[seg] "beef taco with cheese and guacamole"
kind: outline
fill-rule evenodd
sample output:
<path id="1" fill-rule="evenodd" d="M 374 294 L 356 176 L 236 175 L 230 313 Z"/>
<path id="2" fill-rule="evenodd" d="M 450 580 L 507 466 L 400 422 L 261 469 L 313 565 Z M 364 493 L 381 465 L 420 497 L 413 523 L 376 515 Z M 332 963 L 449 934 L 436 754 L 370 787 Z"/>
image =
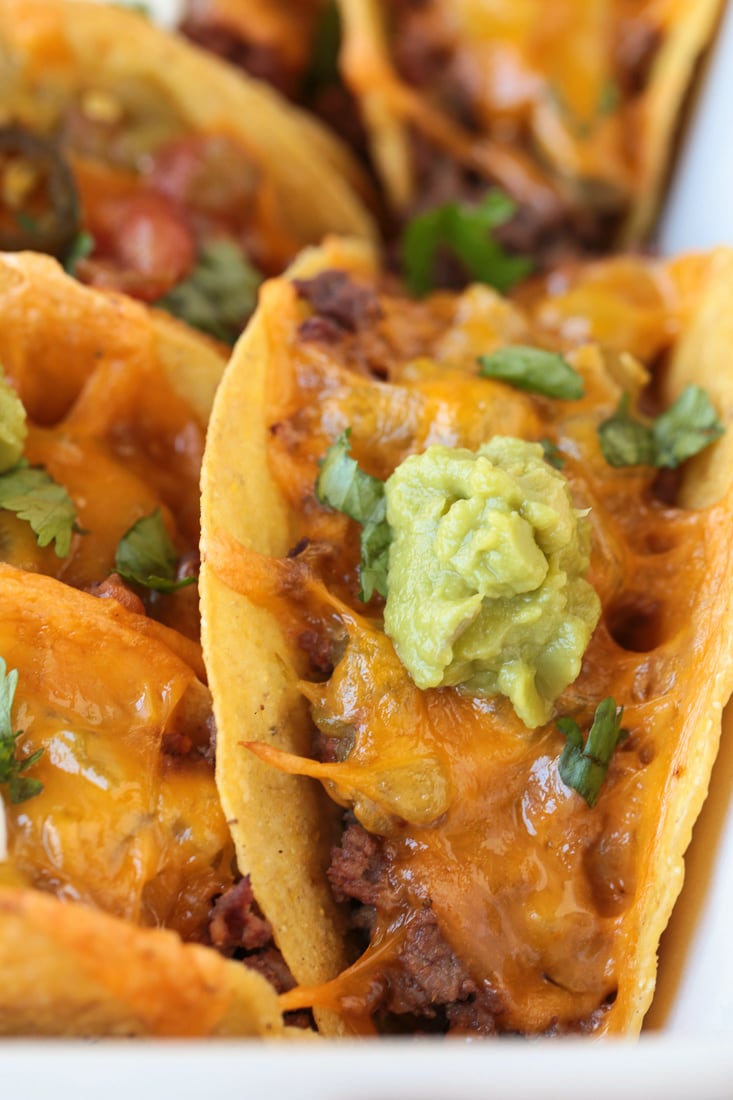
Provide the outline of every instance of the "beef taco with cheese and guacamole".
<path id="1" fill-rule="evenodd" d="M 338 0 L 343 26 L 341 73 L 359 101 L 370 138 L 373 160 L 395 211 L 402 217 L 461 201 L 474 205 L 490 187 L 499 187 L 515 204 L 515 214 L 501 232 L 507 244 L 548 264 L 567 252 L 597 252 L 643 240 L 649 233 L 658 209 L 683 103 L 700 56 L 711 39 L 721 5 L 719 0 L 683 0 L 679 3 L 567 0 L 394 0 Z"/>
<path id="2" fill-rule="evenodd" d="M 54 254 L 85 283 L 120 290 L 149 303 L 156 303 L 220 340 L 233 342 L 253 309 L 261 277 L 279 272 L 300 248 L 331 231 L 372 237 L 373 222 L 353 187 L 363 182 L 360 171 L 337 139 L 265 86 L 152 23 L 141 14 L 110 5 L 68 0 L 2 0 L 0 7 L 0 179 L 0 249 L 29 249 Z"/>
<path id="3" fill-rule="evenodd" d="M 330 1033 L 636 1034 L 653 995 L 658 941 L 682 884 L 684 851 L 706 791 L 733 676 L 728 636 L 733 606 L 733 562 L 729 533 L 733 503 L 729 308 L 733 254 L 726 250 L 668 261 L 623 258 L 558 270 L 509 301 L 483 285 L 414 300 L 383 275 L 363 244 L 333 240 L 263 287 L 259 311 L 235 351 L 216 399 L 204 458 L 202 520 L 202 631 L 218 732 L 217 781 L 239 857 L 298 986 L 280 999 L 283 1009 L 313 1007 Z"/>
<path id="4" fill-rule="evenodd" d="M 200 645 L 198 603 L 199 474 L 209 409 L 225 363 L 216 346 L 173 319 L 121 295 L 93 291 L 67 276 L 50 257 L 20 253 L 0 256 L 0 804 L 0 1034 L 205 1036 L 279 1034 L 283 1026 L 274 988 L 291 982 L 245 877 L 241 877 L 214 778 L 215 726 Z"/>

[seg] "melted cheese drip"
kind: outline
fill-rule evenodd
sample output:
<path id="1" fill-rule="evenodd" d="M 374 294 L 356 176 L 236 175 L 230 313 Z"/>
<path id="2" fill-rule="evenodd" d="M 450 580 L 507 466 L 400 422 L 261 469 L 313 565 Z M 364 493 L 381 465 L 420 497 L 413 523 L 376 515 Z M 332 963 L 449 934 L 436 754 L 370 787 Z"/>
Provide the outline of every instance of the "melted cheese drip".
<path id="1" fill-rule="evenodd" d="M 12 721 L 24 732 L 18 744 L 24 756 L 42 747 L 45 752 L 31 773 L 43 783 L 43 792 L 20 804 L 6 806 L 9 858 L 12 868 L 27 883 L 60 896 L 84 902 L 138 923 L 173 927 L 189 938 L 203 935 L 212 897 L 231 884 L 231 844 L 217 795 L 211 767 L 202 759 L 171 758 L 161 751 L 165 733 L 188 733 L 183 707 L 196 682 L 193 671 L 161 643 L 98 617 L 96 600 L 82 595 L 65 602 L 64 592 L 43 581 L 36 599 L 29 599 L 30 580 L 17 601 L 13 578 L 4 578 L 0 648 L 9 666 L 20 670 Z M 56 598 L 57 610 L 45 614 L 46 601 Z"/>

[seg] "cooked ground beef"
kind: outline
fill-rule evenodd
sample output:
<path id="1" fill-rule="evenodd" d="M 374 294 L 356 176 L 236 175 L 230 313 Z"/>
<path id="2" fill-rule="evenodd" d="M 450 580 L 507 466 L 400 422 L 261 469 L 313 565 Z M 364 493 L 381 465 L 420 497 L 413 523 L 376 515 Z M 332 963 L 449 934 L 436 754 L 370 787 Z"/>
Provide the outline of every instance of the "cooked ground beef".
<path id="1" fill-rule="evenodd" d="M 373 324 L 379 317 L 381 312 L 376 292 L 370 287 L 363 286 L 351 280 L 345 272 L 334 270 L 329 270 L 320 273 L 312 279 L 304 280 L 294 280 L 294 285 L 299 296 L 310 304 L 317 316 L 331 322 L 340 329 L 347 332 L 355 332 L 363 327 Z"/>
<path id="2" fill-rule="evenodd" d="M 347 826 L 342 838 L 341 846 L 333 850 L 328 875 L 335 899 L 340 902 L 350 899 L 355 899 L 363 905 L 374 906 L 379 902 L 384 866 L 381 842 L 360 825 L 354 823 Z"/>
<path id="3" fill-rule="evenodd" d="M 404 936 L 397 959 L 389 963 L 360 998 L 347 998 L 344 1007 L 347 1011 L 365 1011 L 383 1016 L 408 1016 L 433 1022 L 444 1031 L 470 1030 L 475 1034 L 490 1034 L 496 1030 L 495 1017 L 500 1008 L 498 997 L 490 989 L 477 986 L 442 935 L 436 918 L 429 904 L 414 912 L 404 928 Z M 353 926 L 370 932 L 376 909 L 388 910 L 397 902 L 395 887 L 390 883 L 386 872 L 388 841 L 375 837 L 349 819 L 340 847 L 333 850 L 329 876 L 335 898 L 339 901 L 350 899 L 359 903 L 354 912 Z"/>
<path id="4" fill-rule="evenodd" d="M 243 961 L 248 968 L 256 971 L 268 980 L 278 993 L 286 992 L 295 986 L 295 981 L 280 952 L 275 948 L 271 946 L 246 957 Z"/>
<path id="5" fill-rule="evenodd" d="M 407 933 L 400 952 L 398 970 L 389 972 L 389 998 L 387 1006 L 391 1012 L 433 1016 L 438 1006 L 444 1006 L 476 996 L 478 988 L 441 934 L 432 908 L 426 907 L 415 912 L 407 928 Z"/>
<path id="6" fill-rule="evenodd" d="M 299 327 L 298 332 L 300 340 L 318 342 L 335 345 L 343 338 L 344 330 L 335 322 L 326 317 L 315 315 L 303 321 Z"/>
<path id="7" fill-rule="evenodd" d="M 272 940 L 272 929 L 270 924 L 257 910 L 249 878 L 246 876 L 216 899 L 210 914 L 209 934 L 213 945 L 223 951 L 233 950 L 241 948 L 247 951 L 256 951 L 266 946 Z"/>

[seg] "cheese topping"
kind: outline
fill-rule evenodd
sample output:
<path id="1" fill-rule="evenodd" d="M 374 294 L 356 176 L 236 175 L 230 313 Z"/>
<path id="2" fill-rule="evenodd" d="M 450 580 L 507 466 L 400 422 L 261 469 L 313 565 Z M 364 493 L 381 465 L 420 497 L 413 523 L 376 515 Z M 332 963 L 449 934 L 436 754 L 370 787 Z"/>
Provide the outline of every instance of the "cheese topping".
<path id="1" fill-rule="evenodd" d="M 104 599 L 91 594 L 109 582 L 120 538 L 135 521 L 161 507 L 179 555 L 196 557 L 199 531 L 198 486 L 209 383 L 220 374 L 220 359 L 188 337 L 180 349 L 177 333 L 129 300 L 95 295 L 63 276 L 50 260 L 8 260 L 3 266 L 4 292 L 0 299 L 0 358 L 24 405 L 29 427 L 23 458 L 42 467 L 72 496 L 79 523 L 68 556 L 59 558 L 51 545 L 41 549 L 30 526 L 13 513 L 0 510 L 0 653 L 19 678 L 12 715 L 21 757 L 43 750 L 32 772 L 44 789 L 22 803 L 3 805 L 8 844 L 2 882 L 33 887 L 85 903 L 139 924 L 172 927 L 188 939 L 205 940 L 212 898 L 228 889 L 233 880 L 233 848 L 215 785 L 211 755 L 211 705 L 198 641 L 198 601 L 195 587 L 168 595 L 136 593 L 119 583 Z M 46 295 L 39 304 L 35 267 Z M 182 361 L 175 376 L 169 372 L 178 355 Z"/>

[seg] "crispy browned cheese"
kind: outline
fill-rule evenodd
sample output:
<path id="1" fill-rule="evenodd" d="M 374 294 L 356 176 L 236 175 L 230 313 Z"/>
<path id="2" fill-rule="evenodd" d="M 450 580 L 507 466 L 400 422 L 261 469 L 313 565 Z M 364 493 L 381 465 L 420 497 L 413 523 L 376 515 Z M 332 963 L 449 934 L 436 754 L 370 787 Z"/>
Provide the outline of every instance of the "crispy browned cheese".
<path id="1" fill-rule="evenodd" d="M 359 99 L 370 135 L 374 162 L 395 210 L 401 214 L 454 199 L 474 199 L 489 185 L 502 187 L 521 206 L 512 237 L 536 255 L 609 248 L 612 244 L 636 242 L 646 237 L 656 216 L 681 109 L 699 57 L 711 39 L 720 5 L 719 0 L 685 0 L 677 5 L 615 0 L 592 4 L 573 0 L 486 3 L 482 0 L 430 0 L 416 5 L 408 0 L 340 0 L 344 34 L 341 71 Z"/>
<path id="2" fill-rule="evenodd" d="M 218 729 L 217 781 L 239 856 L 300 987 L 282 998 L 283 1007 L 316 1006 L 324 1030 L 368 1033 L 376 1028 L 489 1032 L 637 1034 L 653 994 L 658 941 L 682 884 L 684 851 L 706 791 L 733 676 L 728 640 L 733 598 L 730 526 L 733 507 L 733 437 L 730 431 L 731 251 L 665 261 L 624 258 L 559 270 L 508 302 L 484 286 L 415 302 L 380 277 L 374 257 L 362 245 L 334 240 L 303 255 L 288 276 L 265 285 L 259 312 L 235 352 L 215 401 L 203 473 L 203 639 Z M 594 807 L 561 780 L 558 767 L 566 739 L 553 721 L 530 732 L 501 697 L 478 698 L 450 687 L 418 691 L 382 629 L 380 597 L 365 607 L 359 601 L 359 526 L 315 499 L 319 460 L 347 427 L 355 459 L 373 476 L 385 479 L 403 459 L 435 442 L 474 449 L 497 433 L 554 444 L 577 508 L 590 510 L 591 580 L 603 607 L 577 679 L 558 697 L 553 716 L 573 715 L 586 735 L 596 706 L 609 695 L 622 707 L 627 737 L 616 748 Z M 645 466 L 611 467 L 601 452 L 597 427 L 614 414 L 624 393 L 650 415 L 668 407 L 690 382 L 703 387 L 727 429 L 721 439 L 672 473 Z M 574 401 L 539 397 L 478 375 L 477 357 L 515 343 L 562 351 L 584 380 L 585 396 Z M 363 953 L 354 964 L 343 925 L 347 918 L 361 931 Z"/>
<path id="3" fill-rule="evenodd" d="M 22 462 L 41 469 L 67 492 L 78 517 L 67 554 L 59 555 L 53 543 L 41 548 L 30 525 L 10 504 L 0 512 L 0 649 L 4 697 L 7 701 L 6 672 L 18 678 L 3 732 L 3 764 L 7 764 L 8 732 L 18 735 L 11 753 L 19 763 L 37 755 L 24 774 L 39 789 L 18 802 L 3 773 L 0 789 L 0 1033 L 78 1035 L 275 1035 L 283 1030 L 274 990 L 264 978 L 214 950 L 209 928 L 214 900 L 232 888 L 236 875 L 233 845 L 214 781 L 212 708 L 198 637 L 198 596 L 195 584 L 166 595 L 115 573 L 117 546 L 132 524 L 159 511 L 180 576 L 198 571 L 198 477 L 209 409 L 225 363 L 217 347 L 170 318 L 123 297 L 88 289 L 69 277 L 48 257 L 21 253 L 0 257 L 0 363 L 25 408 L 27 431 Z"/>

